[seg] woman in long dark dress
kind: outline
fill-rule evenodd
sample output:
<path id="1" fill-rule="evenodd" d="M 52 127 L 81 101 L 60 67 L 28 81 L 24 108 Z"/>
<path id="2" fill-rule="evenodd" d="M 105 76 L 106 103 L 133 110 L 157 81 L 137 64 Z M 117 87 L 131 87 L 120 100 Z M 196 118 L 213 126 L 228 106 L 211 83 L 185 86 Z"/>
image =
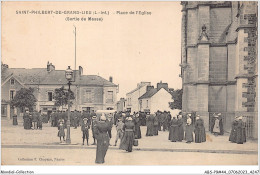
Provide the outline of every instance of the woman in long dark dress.
<path id="1" fill-rule="evenodd" d="M 100 164 L 105 162 L 105 157 L 107 150 L 109 146 L 109 130 L 111 130 L 110 124 L 107 121 L 106 123 L 106 118 L 103 114 L 100 119 L 102 121 L 97 122 L 97 123 L 94 129 L 96 139 L 97 139 L 96 159 L 95 162 Z"/>
<path id="2" fill-rule="evenodd" d="M 188 114 L 187 119 L 187 121 L 185 133 L 185 137 L 186 143 L 190 143 L 193 142 L 193 132 L 192 121 L 190 117 L 192 115 Z"/>
<path id="3" fill-rule="evenodd" d="M 206 136 L 205 132 L 204 121 L 198 116 L 196 117 L 195 128 L 195 143 L 199 143 L 207 141 L 206 140 Z"/>
<path id="4" fill-rule="evenodd" d="M 147 129 L 146 136 L 153 136 L 153 125 L 154 117 L 152 115 L 148 114 L 147 115 L 147 120 L 146 125 L 147 123 Z"/>
<path id="5" fill-rule="evenodd" d="M 141 131 L 140 127 L 141 125 L 141 121 L 139 115 L 139 113 L 137 113 L 135 119 L 135 139 L 140 139 L 141 137 Z"/>
<path id="6" fill-rule="evenodd" d="M 125 151 L 132 152 L 132 149 L 134 140 L 134 136 L 135 126 L 133 122 L 131 117 L 127 117 L 126 120 L 125 125 L 123 127 L 124 134 L 120 145 L 120 149 L 127 150 Z"/>
<path id="7" fill-rule="evenodd" d="M 168 130 L 169 128 L 169 133 L 168 140 L 171 140 L 173 131 L 172 125 L 172 121 L 171 119 L 169 123 L 169 127 Z"/>
<path id="8" fill-rule="evenodd" d="M 158 131 L 159 127 L 158 129 L 159 121 L 158 115 L 155 115 L 153 125 L 153 135 L 158 135 Z"/>
<path id="9" fill-rule="evenodd" d="M 178 131 L 179 133 L 178 121 L 176 117 L 177 116 L 173 116 L 173 118 L 171 122 L 171 127 L 172 133 L 170 138 L 171 142 L 175 142 L 178 141 Z"/>
<path id="10" fill-rule="evenodd" d="M 241 115 L 238 119 L 237 129 L 237 133 L 236 142 L 238 144 L 244 144 L 242 143 L 246 142 L 246 138 L 245 125 L 243 121 L 242 122 L 242 117 Z"/>
<path id="11" fill-rule="evenodd" d="M 238 119 L 238 117 L 236 116 L 234 121 L 232 123 L 231 134 L 230 132 L 229 140 L 230 142 L 235 143 L 236 142 L 237 134 Z"/>
<path id="12" fill-rule="evenodd" d="M 184 138 L 184 130 L 183 125 L 184 121 L 183 123 L 182 115 L 179 115 L 178 118 L 178 141 L 180 141 L 181 142 Z"/>

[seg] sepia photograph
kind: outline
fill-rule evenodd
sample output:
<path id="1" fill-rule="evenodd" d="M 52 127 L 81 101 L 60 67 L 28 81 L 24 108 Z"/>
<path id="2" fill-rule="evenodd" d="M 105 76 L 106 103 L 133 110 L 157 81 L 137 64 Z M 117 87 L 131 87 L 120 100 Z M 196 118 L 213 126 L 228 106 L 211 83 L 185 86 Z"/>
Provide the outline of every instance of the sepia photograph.
<path id="1" fill-rule="evenodd" d="M 148 165 L 195 166 L 212 165 L 258 165 L 258 19 L 258 1 L 164 1 L 145 2 L 111 1 L 96 2 L 90 1 L 81 2 L 41 1 L 1 1 L 1 165 L 28 165 L 33 166 L 84 165 L 98 166 L 109 165 L 126 165 L 137 166 Z M 257 174 L 259 168 L 246 173 Z M 210 170 L 204 174 L 213 174 Z M 218 173 L 233 173 L 222 171 Z"/>

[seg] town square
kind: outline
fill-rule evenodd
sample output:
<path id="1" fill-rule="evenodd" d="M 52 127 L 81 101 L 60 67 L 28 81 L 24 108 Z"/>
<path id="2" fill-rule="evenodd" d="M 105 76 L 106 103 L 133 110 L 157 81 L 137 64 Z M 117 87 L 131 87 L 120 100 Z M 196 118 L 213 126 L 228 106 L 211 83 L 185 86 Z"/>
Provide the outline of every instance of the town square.
<path id="1" fill-rule="evenodd" d="M 11 2 L 2 3 L 1 107 L 1 165 L 92 165 L 96 166 L 109 165 L 239 165 L 258 165 L 258 38 L 257 33 L 258 19 L 257 2 L 253 1 L 244 2 L 236 1 L 172 1 L 167 2 L 25 2 L 18 4 Z"/>

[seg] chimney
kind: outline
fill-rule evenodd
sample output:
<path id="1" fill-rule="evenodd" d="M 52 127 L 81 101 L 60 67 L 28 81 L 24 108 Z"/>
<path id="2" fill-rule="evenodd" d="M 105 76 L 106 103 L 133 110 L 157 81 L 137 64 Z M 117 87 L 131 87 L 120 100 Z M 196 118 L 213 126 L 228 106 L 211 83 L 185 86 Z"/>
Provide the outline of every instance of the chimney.
<path id="1" fill-rule="evenodd" d="M 138 88 L 145 85 L 149 85 L 150 87 L 151 83 L 152 82 L 143 82 L 143 81 L 137 84 L 137 86 Z"/>
<path id="2" fill-rule="evenodd" d="M 113 82 L 113 77 L 111 76 L 110 75 L 109 80 L 112 84 Z"/>
<path id="3" fill-rule="evenodd" d="M 47 65 L 47 70 L 49 73 L 50 69 L 50 65 L 48 60 Z"/>
<path id="4" fill-rule="evenodd" d="M 146 88 L 146 92 L 151 91 L 149 90 L 154 89 L 154 86 L 147 86 Z"/>
<path id="5" fill-rule="evenodd" d="M 157 88 L 158 92 L 161 88 L 164 88 L 167 92 L 168 90 L 168 83 L 162 83 L 162 81 L 159 82 L 161 83 L 157 83 Z"/>
<path id="6" fill-rule="evenodd" d="M 1 67 L 2 69 L 6 69 L 10 67 L 6 64 L 3 64 L 2 62 Z"/>
<path id="7" fill-rule="evenodd" d="M 79 67 L 79 76 L 82 76 L 83 74 L 83 69 L 80 65 Z"/>
<path id="8" fill-rule="evenodd" d="M 54 65 L 53 66 L 51 62 L 50 64 L 48 60 L 47 67 L 47 71 L 50 72 L 54 70 L 55 70 L 55 66 Z"/>

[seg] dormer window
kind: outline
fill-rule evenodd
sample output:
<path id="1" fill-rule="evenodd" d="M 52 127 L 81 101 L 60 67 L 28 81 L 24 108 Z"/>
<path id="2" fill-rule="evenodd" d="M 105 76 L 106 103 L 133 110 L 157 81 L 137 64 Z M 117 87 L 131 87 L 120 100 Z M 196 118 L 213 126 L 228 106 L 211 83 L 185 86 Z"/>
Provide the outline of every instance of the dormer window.
<path id="1" fill-rule="evenodd" d="M 11 79 L 10 82 L 11 85 L 14 85 L 15 84 L 15 80 L 13 79 Z"/>

